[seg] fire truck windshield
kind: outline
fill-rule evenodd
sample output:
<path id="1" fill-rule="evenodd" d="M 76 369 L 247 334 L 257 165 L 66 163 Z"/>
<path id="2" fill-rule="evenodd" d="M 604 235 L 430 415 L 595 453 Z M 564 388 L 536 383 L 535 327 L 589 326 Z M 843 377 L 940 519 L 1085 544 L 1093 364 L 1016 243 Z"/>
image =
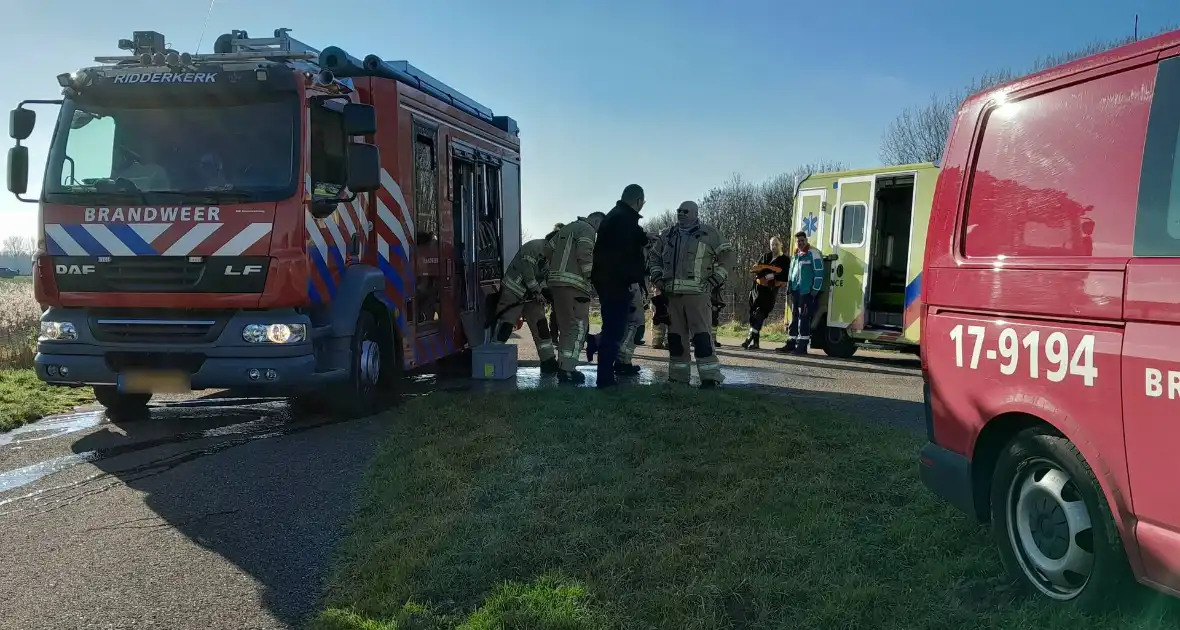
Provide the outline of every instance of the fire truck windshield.
<path id="1" fill-rule="evenodd" d="M 233 200 L 276 201 L 294 195 L 299 161 L 298 105 L 290 99 L 225 103 L 213 101 L 208 102 L 156 104 L 152 107 L 110 106 L 66 100 L 63 105 L 46 170 L 44 186 L 48 200 L 66 203 L 82 201 L 80 197 L 130 195 L 144 202 L 154 202 L 153 198 L 182 196 L 221 202 Z"/>

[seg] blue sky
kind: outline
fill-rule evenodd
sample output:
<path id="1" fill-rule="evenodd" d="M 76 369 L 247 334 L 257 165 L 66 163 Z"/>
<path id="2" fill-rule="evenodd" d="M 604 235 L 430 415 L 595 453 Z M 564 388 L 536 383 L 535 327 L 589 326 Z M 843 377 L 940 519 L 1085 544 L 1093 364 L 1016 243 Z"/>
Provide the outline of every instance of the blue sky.
<path id="1" fill-rule="evenodd" d="M 405 59 L 501 114 L 517 118 L 522 135 L 524 230 L 540 237 L 554 222 L 610 207 L 626 183 L 645 186 L 649 213 L 698 197 L 736 172 L 758 181 L 813 159 L 840 159 L 855 167 L 876 165 L 880 133 L 901 108 L 962 85 L 989 68 L 1023 68 L 1039 56 L 1130 33 L 1138 11 L 1142 32 L 1180 23 L 1180 4 L 1172 0 L 993 0 L 986 4 L 927 0 L 797 2 L 793 0 L 564 0 L 394 0 L 214 0 L 202 50 L 220 33 L 239 28 L 261 37 L 280 27 L 292 28 L 292 35 L 318 48 L 336 44 L 359 58 L 372 52 L 388 60 Z M 90 64 L 93 56 L 119 54 L 115 43 L 135 30 L 158 30 L 179 51 L 195 50 L 210 0 L 112 0 L 90 3 L 69 0 L 7 3 L 0 29 L 16 78 L 0 84 L 0 105 L 7 110 L 25 98 L 56 98 L 55 75 Z M 0 190 L 0 235 L 36 233 L 36 208 Z M 35 190 L 52 119 L 44 110 L 31 143 Z"/>

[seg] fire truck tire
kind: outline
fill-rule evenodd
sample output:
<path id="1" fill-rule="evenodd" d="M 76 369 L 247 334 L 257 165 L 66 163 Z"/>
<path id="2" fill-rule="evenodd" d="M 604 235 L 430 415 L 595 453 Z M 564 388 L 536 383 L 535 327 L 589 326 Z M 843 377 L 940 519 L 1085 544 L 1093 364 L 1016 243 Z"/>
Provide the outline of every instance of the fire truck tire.
<path id="1" fill-rule="evenodd" d="M 992 533 L 1003 563 L 1010 576 L 1025 589 L 1045 599 L 1090 613 L 1106 611 L 1138 599 L 1123 543 L 1108 504 L 1091 468 L 1073 443 L 1045 426 L 1028 428 L 1016 435 L 1000 453 L 993 472 L 990 501 Z"/>
<path id="2" fill-rule="evenodd" d="M 116 387 L 107 385 L 102 386 L 96 385 L 93 389 L 96 400 L 107 409 L 110 415 L 127 415 L 146 412 L 147 406 L 152 396 L 151 394 L 131 393 L 120 393 Z"/>
<path id="3" fill-rule="evenodd" d="M 373 414 L 382 409 L 382 403 L 387 397 L 382 385 L 387 384 L 389 379 L 383 377 L 383 370 L 393 363 L 393 357 L 383 356 L 388 352 L 389 344 L 382 339 L 382 331 L 373 313 L 363 307 L 358 316 L 352 342 L 350 373 L 348 383 L 347 396 L 343 397 L 337 410 L 348 417 L 360 417 Z"/>

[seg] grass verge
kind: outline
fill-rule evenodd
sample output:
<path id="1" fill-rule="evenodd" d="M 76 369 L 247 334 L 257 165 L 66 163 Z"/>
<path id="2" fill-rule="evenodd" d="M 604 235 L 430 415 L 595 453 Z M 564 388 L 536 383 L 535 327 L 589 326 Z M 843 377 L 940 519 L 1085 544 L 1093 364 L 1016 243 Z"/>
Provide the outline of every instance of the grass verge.
<path id="1" fill-rule="evenodd" d="M 68 411 L 75 406 L 93 401 L 92 391 L 88 388 L 70 388 L 50 386 L 39 380 L 32 369 L 17 369 L 15 370 L 0 370 L 0 432 L 7 431 L 50 414 Z"/>
<path id="2" fill-rule="evenodd" d="M 635 387 L 616 392 L 565 390 L 436 395 L 416 399 L 397 412 L 395 427 L 373 461 L 329 584 L 324 611 L 308 624 L 317 630 L 678 628 L 871 628 L 912 630 L 970 628 L 1164 628 L 1151 619 L 1087 619 L 1012 595 L 984 531 L 930 496 L 916 479 L 916 435 L 793 407 L 789 400 L 733 390 L 708 392 L 666 387 Z"/>

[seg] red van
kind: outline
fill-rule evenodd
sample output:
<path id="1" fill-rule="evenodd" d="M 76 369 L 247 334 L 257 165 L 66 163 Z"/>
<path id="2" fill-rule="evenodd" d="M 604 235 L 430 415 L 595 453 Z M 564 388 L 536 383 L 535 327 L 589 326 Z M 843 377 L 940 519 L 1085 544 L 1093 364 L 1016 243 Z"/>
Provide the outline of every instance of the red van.
<path id="1" fill-rule="evenodd" d="M 925 253 L 921 354 L 925 380 L 927 443 L 920 455 L 921 479 L 930 490 L 991 528 L 1007 569 L 1017 579 L 1049 598 L 1089 611 L 1104 608 L 1128 593 L 1119 587 L 1134 580 L 1180 596 L 1180 158 L 1180 30 L 1042 72 L 972 97 L 962 105 L 952 126 L 935 194 Z"/>

